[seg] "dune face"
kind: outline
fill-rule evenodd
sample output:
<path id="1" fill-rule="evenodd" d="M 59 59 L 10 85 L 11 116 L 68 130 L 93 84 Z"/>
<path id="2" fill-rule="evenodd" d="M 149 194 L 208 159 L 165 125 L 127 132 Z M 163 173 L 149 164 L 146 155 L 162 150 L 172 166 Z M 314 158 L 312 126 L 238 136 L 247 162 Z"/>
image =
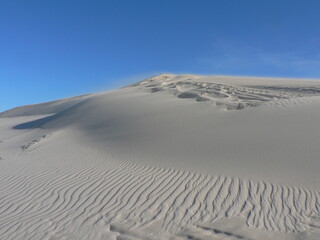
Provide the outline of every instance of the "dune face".
<path id="1" fill-rule="evenodd" d="M 0 114 L 0 239 L 252 239 L 320 239 L 320 127 L 320 82 L 300 80 L 163 74 L 150 78 L 118 90 L 16 108 Z"/>

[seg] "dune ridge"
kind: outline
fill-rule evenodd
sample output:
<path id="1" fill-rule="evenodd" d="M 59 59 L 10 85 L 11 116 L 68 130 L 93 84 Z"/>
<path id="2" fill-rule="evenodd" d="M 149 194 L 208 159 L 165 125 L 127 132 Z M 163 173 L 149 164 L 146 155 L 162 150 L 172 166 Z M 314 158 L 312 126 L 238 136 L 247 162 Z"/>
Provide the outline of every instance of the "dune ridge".
<path id="1" fill-rule="evenodd" d="M 254 85 L 247 85 L 242 83 L 241 80 L 237 82 L 237 78 L 233 78 L 232 84 L 226 84 L 221 81 L 224 77 L 208 78 L 199 76 L 187 75 L 177 76 L 170 74 L 164 74 L 162 75 L 153 77 L 132 85 L 146 88 L 153 93 L 161 91 L 168 91 L 179 98 L 186 99 L 194 99 L 199 102 L 208 101 L 227 110 L 237 110 L 250 107 L 255 107 L 265 103 L 270 102 L 277 106 L 279 101 L 286 99 L 291 99 L 303 97 L 309 97 L 320 96 L 320 86 L 310 86 L 302 84 L 292 87 L 279 84 L 274 86 Z"/>

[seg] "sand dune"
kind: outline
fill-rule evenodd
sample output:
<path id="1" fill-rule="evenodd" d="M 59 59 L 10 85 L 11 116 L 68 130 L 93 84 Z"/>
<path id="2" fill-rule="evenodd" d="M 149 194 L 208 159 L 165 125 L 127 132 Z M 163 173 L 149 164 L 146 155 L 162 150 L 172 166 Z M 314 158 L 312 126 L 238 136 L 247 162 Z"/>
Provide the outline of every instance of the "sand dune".
<path id="1" fill-rule="evenodd" d="M 0 114 L 0 239 L 258 239 L 320 239 L 320 223 L 319 152 L 320 134 L 318 124 L 320 117 L 320 84 L 316 81 L 222 77 L 165 74 L 151 78 L 118 90 L 35 105 L 19 107 Z"/>

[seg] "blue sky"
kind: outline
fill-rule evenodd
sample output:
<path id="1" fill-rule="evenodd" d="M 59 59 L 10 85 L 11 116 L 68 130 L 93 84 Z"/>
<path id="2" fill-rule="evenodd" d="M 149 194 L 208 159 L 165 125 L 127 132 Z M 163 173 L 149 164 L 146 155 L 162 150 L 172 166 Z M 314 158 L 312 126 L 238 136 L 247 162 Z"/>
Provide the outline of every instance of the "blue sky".
<path id="1" fill-rule="evenodd" d="M 268 76 L 306 78 L 320 78 L 320 1 L 316 0 L 232 0 L 180 0 L 109 0 L 94 1 L 70 0 L 22 0 L 2 0 L 0 10 L 0 111 L 21 105 L 41 102 L 81 94 L 119 87 L 152 75 L 165 72 L 225 75 Z"/>

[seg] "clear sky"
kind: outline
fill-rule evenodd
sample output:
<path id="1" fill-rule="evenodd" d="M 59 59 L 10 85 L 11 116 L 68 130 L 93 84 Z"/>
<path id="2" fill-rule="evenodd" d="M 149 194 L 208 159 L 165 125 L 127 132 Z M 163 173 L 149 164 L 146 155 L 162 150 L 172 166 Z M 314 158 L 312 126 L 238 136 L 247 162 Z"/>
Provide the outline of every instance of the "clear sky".
<path id="1" fill-rule="evenodd" d="M 121 86 L 155 74 L 167 72 L 224 75 L 269 76 L 307 78 L 320 78 L 320 0 L 216 0 L 103 0 L 99 1 L 65 0 L 2 0 L 0 6 L 0 111 L 20 105 L 42 102 Z"/>

